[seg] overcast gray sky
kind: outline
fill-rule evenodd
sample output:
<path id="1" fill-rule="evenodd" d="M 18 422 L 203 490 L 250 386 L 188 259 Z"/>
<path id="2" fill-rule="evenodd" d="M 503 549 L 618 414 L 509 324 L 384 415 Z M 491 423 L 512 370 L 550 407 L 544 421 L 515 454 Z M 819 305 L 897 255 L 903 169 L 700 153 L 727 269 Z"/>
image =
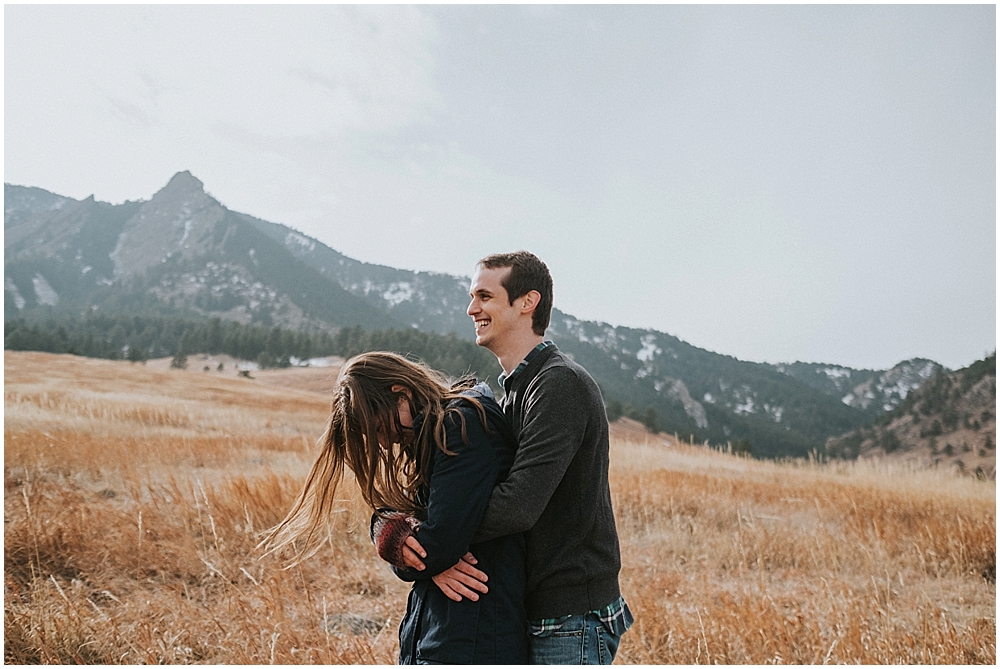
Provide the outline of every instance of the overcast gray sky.
<path id="1" fill-rule="evenodd" d="M 178 171 L 191 170 L 226 207 L 292 226 L 357 259 L 404 268 L 470 275 L 477 259 L 490 252 L 529 249 L 548 263 L 556 281 L 556 306 L 580 318 L 661 330 L 708 350 L 758 362 L 814 361 L 880 369 L 918 355 L 957 369 L 996 348 L 996 19 L 994 6 L 17 6 L 4 7 L 4 180 L 82 199 L 91 194 L 106 202 L 147 199 Z"/>

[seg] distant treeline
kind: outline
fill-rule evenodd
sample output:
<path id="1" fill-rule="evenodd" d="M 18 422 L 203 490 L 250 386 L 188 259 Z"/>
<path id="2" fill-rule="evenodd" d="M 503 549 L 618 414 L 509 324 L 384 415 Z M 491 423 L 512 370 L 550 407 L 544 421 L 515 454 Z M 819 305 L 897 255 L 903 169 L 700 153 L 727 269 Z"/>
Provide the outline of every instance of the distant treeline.
<path id="1" fill-rule="evenodd" d="M 385 350 L 415 356 L 434 368 L 454 377 L 470 374 L 480 379 L 489 381 L 496 391 L 499 387 L 496 382 L 501 369 L 496 357 L 488 350 L 470 341 L 460 338 L 453 333 L 446 335 L 420 331 L 415 329 L 366 331 L 356 326 L 341 329 L 335 338 L 335 354 L 346 358 L 367 351 Z"/>
<path id="2" fill-rule="evenodd" d="M 432 367 L 452 376 L 472 374 L 495 382 L 499 367 L 494 356 L 474 343 L 454 336 L 408 330 L 364 331 L 359 327 L 343 328 L 336 334 L 320 331 L 310 333 L 240 324 L 216 318 L 206 321 L 156 316 L 89 315 L 81 319 L 68 318 L 39 321 L 16 319 L 5 322 L 4 350 L 29 350 L 140 362 L 153 358 L 204 353 L 230 355 L 239 359 L 255 361 L 263 368 L 290 366 L 292 358 L 300 360 L 331 355 L 349 357 L 365 351 L 388 350 L 420 359 Z"/>

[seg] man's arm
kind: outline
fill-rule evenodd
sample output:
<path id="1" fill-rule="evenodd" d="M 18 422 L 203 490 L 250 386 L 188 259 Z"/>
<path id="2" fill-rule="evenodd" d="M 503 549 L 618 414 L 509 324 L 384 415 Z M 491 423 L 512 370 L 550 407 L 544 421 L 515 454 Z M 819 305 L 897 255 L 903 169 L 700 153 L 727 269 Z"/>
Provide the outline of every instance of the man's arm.
<path id="1" fill-rule="evenodd" d="M 544 511 L 583 442 L 589 419 L 590 399 L 583 382 L 568 367 L 554 367 L 542 372 L 533 384 L 525 404 L 523 427 L 518 437 L 518 448 L 508 477 L 493 489 L 486 513 L 473 541 L 479 542 L 531 529 Z"/>
<path id="2" fill-rule="evenodd" d="M 492 486 L 497 476 L 496 463 L 489 440 L 476 412 L 471 409 L 464 414 L 469 445 L 462 442 L 459 422 L 450 416 L 447 420 L 447 445 L 455 455 L 448 455 L 437 450 L 434 455 L 434 468 L 429 484 L 427 519 L 417 530 L 416 538 L 425 556 L 422 561 L 426 569 L 392 568 L 398 577 L 408 581 L 433 577 L 449 569 L 461 561 L 484 514 Z"/>
<path id="3" fill-rule="evenodd" d="M 418 572 L 427 569 L 421 559 L 426 558 L 426 553 L 412 532 L 419 526 L 419 521 L 414 517 L 382 508 L 382 514 L 373 514 L 370 526 L 370 535 L 380 558 L 389 563 L 399 578 L 406 581 L 414 581 L 417 577 L 409 568 Z M 475 567 L 477 560 L 469 551 L 455 565 L 436 575 L 431 577 L 445 596 L 456 601 L 461 601 L 464 597 L 474 601 L 478 600 L 479 593 L 488 593 L 487 575 Z"/>

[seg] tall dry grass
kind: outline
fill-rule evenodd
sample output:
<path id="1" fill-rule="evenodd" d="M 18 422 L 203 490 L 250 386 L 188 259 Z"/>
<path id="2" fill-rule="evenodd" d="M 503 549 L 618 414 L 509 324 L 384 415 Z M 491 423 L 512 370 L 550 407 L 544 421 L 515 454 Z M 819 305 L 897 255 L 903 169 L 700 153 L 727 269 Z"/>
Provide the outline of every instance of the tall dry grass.
<path id="1" fill-rule="evenodd" d="M 408 589 L 376 558 L 367 538 L 368 513 L 350 484 L 342 489 L 343 504 L 331 520 L 329 547 L 294 569 L 284 570 L 276 559 L 261 559 L 255 548 L 261 530 L 275 524 L 289 507 L 312 458 L 329 403 L 323 395 L 199 372 L 165 372 L 125 363 L 9 351 L 5 356 L 5 509 L 4 644 L 7 663 L 394 663 L 396 630 Z M 634 437 L 613 442 L 611 483 L 623 554 L 622 588 L 637 619 L 620 648 L 619 663 L 995 663 L 995 483 L 882 464 L 777 464 L 740 459 L 699 448 Z"/>
<path id="2" fill-rule="evenodd" d="M 793 466 L 736 459 L 695 449 L 615 443 L 613 491 L 624 556 L 623 586 L 639 614 L 633 637 L 622 647 L 622 659 L 631 662 L 711 663 L 865 663 L 993 663 L 995 659 L 995 485 L 932 471 L 916 471 L 875 464 Z"/>

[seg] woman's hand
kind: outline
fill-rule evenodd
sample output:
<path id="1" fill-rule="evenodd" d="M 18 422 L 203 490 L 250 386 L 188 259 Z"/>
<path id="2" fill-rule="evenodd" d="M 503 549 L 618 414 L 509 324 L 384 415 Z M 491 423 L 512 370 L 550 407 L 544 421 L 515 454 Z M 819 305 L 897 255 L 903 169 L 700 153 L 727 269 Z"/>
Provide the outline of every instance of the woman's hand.
<path id="1" fill-rule="evenodd" d="M 391 511 L 373 514 L 370 530 L 371 537 L 380 557 L 387 562 L 399 568 L 410 566 L 407 553 L 413 550 L 407 544 L 411 541 L 416 542 L 414 531 L 420 526 L 420 522 L 415 517 L 399 512 Z M 417 542 L 416 547 L 423 551 Z M 424 568 L 421 562 L 420 571 Z"/>
<path id="2" fill-rule="evenodd" d="M 455 601 L 461 601 L 463 597 L 473 601 L 478 601 L 480 593 L 488 593 L 488 588 L 485 583 L 488 579 L 488 575 L 474 567 L 477 561 L 471 552 L 468 552 L 456 565 L 431 578 L 446 597 Z"/>
<path id="3" fill-rule="evenodd" d="M 416 536 L 410 535 L 406 539 L 402 547 L 402 554 L 403 562 L 406 567 L 420 571 L 425 570 L 425 565 L 421 559 L 426 557 L 426 552 L 415 537 Z"/>

